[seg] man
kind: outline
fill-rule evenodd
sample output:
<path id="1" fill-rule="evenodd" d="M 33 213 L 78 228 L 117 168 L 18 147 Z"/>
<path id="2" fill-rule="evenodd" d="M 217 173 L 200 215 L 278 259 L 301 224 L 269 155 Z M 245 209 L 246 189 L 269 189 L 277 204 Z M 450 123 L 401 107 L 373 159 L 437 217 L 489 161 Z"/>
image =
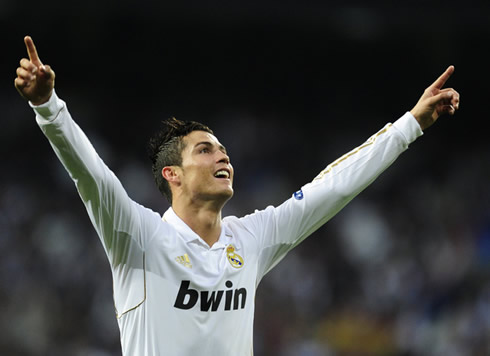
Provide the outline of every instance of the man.
<path id="1" fill-rule="evenodd" d="M 25 41 L 29 57 L 21 60 L 15 81 L 16 88 L 34 109 L 38 123 L 73 180 L 108 256 L 114 280 L 114 296 L 123 354 L 128 355 L 251 355 L 253 351 L 252 335 L 255 291 L 261 279 L 293 248 L 333 216 L 389 166 L 406 148 L 444 113 L 454 114 L 459 106 L 459 94 L 453 89 L 441 89 L 454 71 L 452 65 L 426 90 L 414 108 L 392 124 L 388 124 L 363 144 L 327 166 L 312 182 L 307 184 L 279 207 L 270 207 L 241 218 L 220 216 L 223 206 L 232 197 L 234 172 L 225 148 L 205 125 L 193 122 L 188 123 L 173 119 L 167 121 L 163 130 L 149 143 L 155 178 L 160 189 L 172 204 L 163 217 L 131 200 L 118 180 L 98 156 L 85 135 L 72 119 L 65 104 L 54 92 L 54 71 L 40 61 L 32 39 L 26 36 Z"/>

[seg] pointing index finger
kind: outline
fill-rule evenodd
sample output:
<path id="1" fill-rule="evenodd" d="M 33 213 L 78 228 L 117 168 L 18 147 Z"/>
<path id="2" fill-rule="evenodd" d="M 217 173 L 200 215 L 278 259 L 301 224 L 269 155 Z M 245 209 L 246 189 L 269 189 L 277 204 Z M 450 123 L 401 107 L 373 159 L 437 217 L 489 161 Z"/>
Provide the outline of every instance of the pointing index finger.
<path id="1" fill-rule="evenodd" d="M 446 70 L 431 86 L 432 87 L 436 89 L 441 89 L 452 74 L 453 74 L 454 70 L 454 66 L 450 65 Z"/>
<path id="2" fill-rule="evenodd" d="M 26 46 L 30 61 L 35 65 L 39 67 L 43 64 L 42 63 L 39 58 L 36 48 L 32 39 L 30 36 L 25 36 L 24 41 Z"/>

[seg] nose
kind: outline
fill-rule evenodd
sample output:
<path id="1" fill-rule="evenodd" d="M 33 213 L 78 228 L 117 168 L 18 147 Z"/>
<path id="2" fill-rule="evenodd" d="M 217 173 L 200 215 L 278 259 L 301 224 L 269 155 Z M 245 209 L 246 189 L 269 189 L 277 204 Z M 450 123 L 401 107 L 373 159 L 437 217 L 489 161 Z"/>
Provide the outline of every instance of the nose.
<path id="1" fill-rule="evenodd" d="M 228 155 L 222 151 L 218 151 L 217 163 L 221 163 L 230 164 L 230 159 Z"/>

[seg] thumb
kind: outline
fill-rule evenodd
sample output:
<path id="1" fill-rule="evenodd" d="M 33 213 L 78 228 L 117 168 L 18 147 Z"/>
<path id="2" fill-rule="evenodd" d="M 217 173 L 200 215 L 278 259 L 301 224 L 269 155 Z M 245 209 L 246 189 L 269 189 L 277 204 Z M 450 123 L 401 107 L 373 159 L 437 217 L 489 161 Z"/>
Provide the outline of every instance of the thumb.
<path id="1" fill-rule="evenodd" d="M 441 102 L 449 100 L 451 100 L 455 92 L 449 91 L 445 92 L 440 92 L 439 94 L 435 95 L 428 99 L 428 105 L 433 107 L 440 103 Z"/>
<path id="2" fill-rule="evenodd" d="M 45 78 L 43 79 L 49 80 L 53 78 L 54 78 L 54 72 L 50 66 L 48 65 L 41 65 L 40 70 L 41 75 Z"/>

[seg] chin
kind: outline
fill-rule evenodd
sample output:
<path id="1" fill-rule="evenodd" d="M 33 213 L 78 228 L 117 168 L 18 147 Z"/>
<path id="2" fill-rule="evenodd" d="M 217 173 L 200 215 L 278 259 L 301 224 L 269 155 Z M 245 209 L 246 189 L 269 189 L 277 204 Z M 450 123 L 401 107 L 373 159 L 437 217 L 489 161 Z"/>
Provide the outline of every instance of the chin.
<path id="1" fill-rule="evenodd" d="M 233 198 L 232 197 L 234 194 L 234 192 L 232 188 L 231 188 L 225 192 L 223 192 L 223 195 L 227 197 L 227 199 Z"/>
<path id="2" fill-rule="evenodd" d="M 217 191 L 212 192 L 202 193 L 198 195 L 198 199 L 209 201 L 212 201 L 219 204 L 223 204 L 227 202 L 232 197 L 234 193 L 232 188 L 229 188 L 229 189 Z"/>
<path id="3" fill-rule="evenodd" d="M 232 197 L 234 193 L 233 189 L 230 186 L 230 188 L 224 191 L 219 194 L 221 200 L 222 198 L 225 201 L 227 201 L 232 198 Z"/>

